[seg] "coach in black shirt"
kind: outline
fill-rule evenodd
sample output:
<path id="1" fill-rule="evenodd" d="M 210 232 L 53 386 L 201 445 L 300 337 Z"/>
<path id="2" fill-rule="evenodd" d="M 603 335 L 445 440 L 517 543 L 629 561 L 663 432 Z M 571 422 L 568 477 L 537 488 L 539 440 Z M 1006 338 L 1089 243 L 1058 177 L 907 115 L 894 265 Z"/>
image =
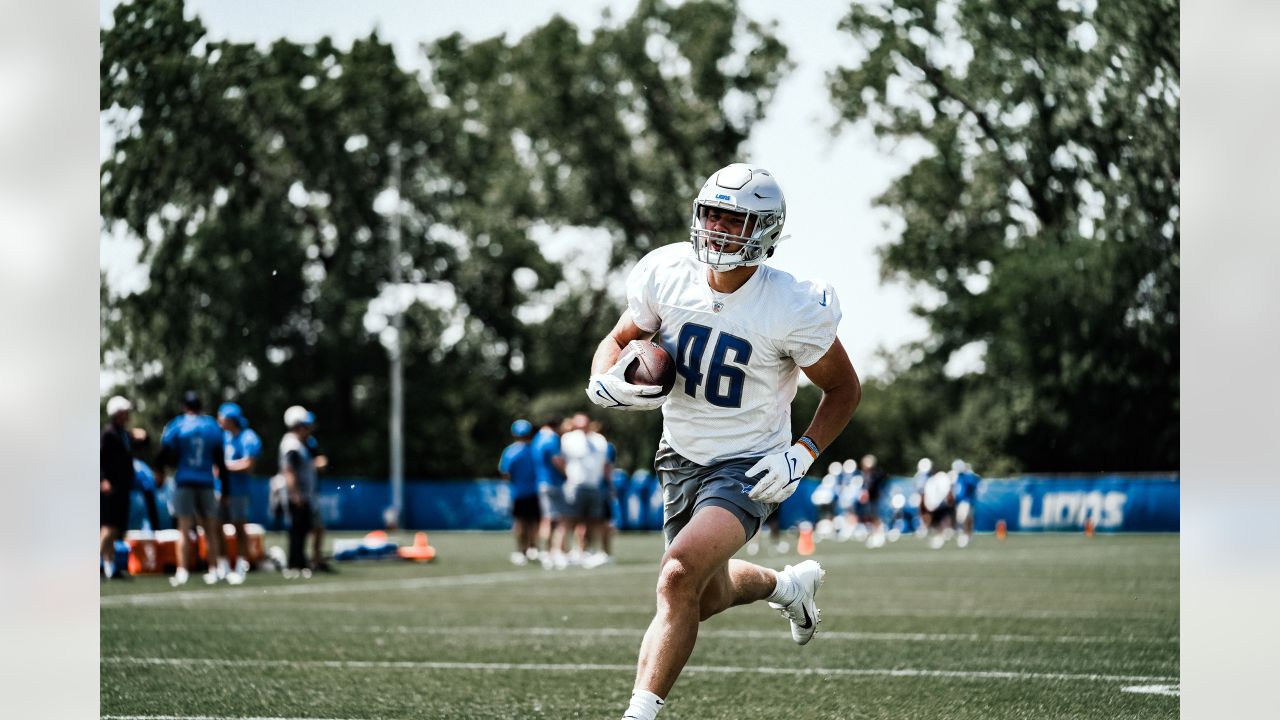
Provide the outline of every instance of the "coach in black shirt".
<path id="1" fill-rule="evenodd" d="M 128 425 L 131 403 L 121 396 L 114 396 L 108 402 L 106 408 L 110 423 L 103 430 L 100 447 L 100 550 L 103 566 L 103 578 L 127 577 L 125 568 L 115 568 L 114 542 L 123 536 L 128 526 L 131 493 L 135 477 Z"/>

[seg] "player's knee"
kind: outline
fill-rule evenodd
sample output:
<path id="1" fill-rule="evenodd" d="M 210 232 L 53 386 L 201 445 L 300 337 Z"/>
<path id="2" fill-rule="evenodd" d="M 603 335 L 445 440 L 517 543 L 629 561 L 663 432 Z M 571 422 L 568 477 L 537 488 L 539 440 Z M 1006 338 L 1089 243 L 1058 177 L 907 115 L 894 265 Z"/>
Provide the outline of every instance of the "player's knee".
<path id="1" fill-rule="evenodd" d="M 690 564 L 677 557 L 668 557 L 663 563 L 659 575 L 657 587 L 658 598 L 669 602 L 687 601 L 696 597 L 698 580 L 694 571 Z"/>

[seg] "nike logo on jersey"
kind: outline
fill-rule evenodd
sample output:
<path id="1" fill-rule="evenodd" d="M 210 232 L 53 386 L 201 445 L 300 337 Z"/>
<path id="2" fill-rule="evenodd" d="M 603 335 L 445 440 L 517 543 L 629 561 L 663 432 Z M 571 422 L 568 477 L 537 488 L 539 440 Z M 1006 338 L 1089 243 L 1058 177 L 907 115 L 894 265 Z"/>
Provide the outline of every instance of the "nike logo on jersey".
<path id="1" fill-rule="evenodd" d="M 827 297 L 828 291 L 824 290 L 822 298 L 820 301 L 820 306 L 826 307 L 828 304 Z"/>

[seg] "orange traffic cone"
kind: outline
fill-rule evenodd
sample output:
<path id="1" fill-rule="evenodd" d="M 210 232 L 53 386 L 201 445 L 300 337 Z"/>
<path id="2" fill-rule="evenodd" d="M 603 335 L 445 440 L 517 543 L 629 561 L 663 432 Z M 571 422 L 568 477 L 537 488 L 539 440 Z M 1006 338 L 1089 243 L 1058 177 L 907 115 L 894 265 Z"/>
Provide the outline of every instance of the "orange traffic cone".
<path id="1" fill-rule="evenodd" d="M 801 522 L 799 528 L 799 539 L 797 545 L 797 551 L 799 555 L 804 556 L 812 555 L 815 551 L 815 545 L 813 533 L 813 525 L 808 522 Z"/>
<path id="2" fill-rule="evenodd" d="M 1084 535 L 1087 537 L 1093 537 L 1095 533 L 1095 529 L 1094 522 L 1092 518 L 1086 518 L 1084 525 Z"/>
<path id="3" fill-rule="evenodd" d="M 1006 539 L 1008 531 L 1007 530 L 1007 523 L 1003 518 L 997 521 L 995 529 L 995 534 L 997 539 L 1002 541 Z"/>
<path id="4" fill-rule="evenodd" d="M 398 548 L 397 553 L 400 557 L 420 562 L 428 562 L 434 559 L 436 555 L 436 550 L 428 544 L 427 533 L 419 531 L 415 534 L 414 543 L 411 547 Z"/>

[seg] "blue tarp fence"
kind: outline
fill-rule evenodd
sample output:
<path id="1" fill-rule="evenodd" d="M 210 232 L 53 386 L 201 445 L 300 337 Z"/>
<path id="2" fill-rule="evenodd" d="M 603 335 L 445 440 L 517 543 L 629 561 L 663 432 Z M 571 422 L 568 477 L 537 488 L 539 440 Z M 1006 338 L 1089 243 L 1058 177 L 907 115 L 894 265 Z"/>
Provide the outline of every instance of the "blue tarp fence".
<path id="1" fill-rule="evenodd" d="M 1005 520 L 1009 531 L 1077 531 L 1090 519 L 1099 532 L 1177 532 L 1179 528 L 1179 475 L 1107 475 L 1078 476 L 1029 475 L 1002 479 L 984 479 L 978 489 L 975 511 L 975 531 L 992 531 L 998 520 Z M 509 530 L 512 499 L 509 484 L 499 480 L 458 480 L 406 480 L 405 489 L 404 528 L 432 530 Z M 327 527 L 342 530 L 366 530 L 384 527 L 384 512 L 391 502 L 390 484 L 384 480 L 364 478 L 323 478 L 320 483 L 320 511 Z M 642 470 L 630 475 L 618 469 L 615 473 L 614 524 L 622 530 L 660 530 L 663 498 L 656 476 Z M 783 528 L 818 519 L 818 510 L 809 499 L 819 480 L 808 477 L 779 510 Z M 284 527 L 268 511 L 268 478 L 252 478 L 249 520 L 271 529 Z M 893 477 L 882 494 L 880 512 L 887 523 L 892 517 L 892 499 L 895 494 L 911 495 L 913 482 L 908 478 Z M 172 528 L 167 501 L 171 491 L 171 483 L 158 492 L 161 525 Z M 146 515 L 141 496 L 135 492 L 131 527 L 140 527 Z"/>

